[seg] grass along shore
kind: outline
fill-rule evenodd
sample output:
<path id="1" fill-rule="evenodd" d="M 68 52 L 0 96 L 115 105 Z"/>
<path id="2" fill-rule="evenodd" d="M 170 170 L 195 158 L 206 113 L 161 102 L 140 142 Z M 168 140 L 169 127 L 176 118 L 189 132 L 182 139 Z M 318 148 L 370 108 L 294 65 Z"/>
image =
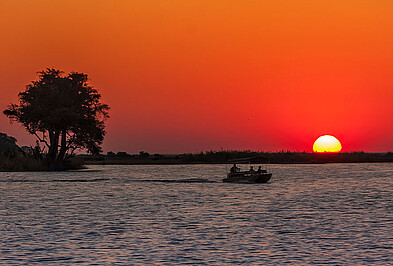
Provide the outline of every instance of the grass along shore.
<path id="1" fill-rule="evenodd" d="M 79 158 L 71 158 L 64 161 L 60 163 L 52 163 L 45 155 L 38 157 L 30 154 L 16 153 L 10 154 L 0 154 L 0 172 L 18 172 L 41 171 L 62 171 L 83 169 L 84 165 L 83 160 Z"/>

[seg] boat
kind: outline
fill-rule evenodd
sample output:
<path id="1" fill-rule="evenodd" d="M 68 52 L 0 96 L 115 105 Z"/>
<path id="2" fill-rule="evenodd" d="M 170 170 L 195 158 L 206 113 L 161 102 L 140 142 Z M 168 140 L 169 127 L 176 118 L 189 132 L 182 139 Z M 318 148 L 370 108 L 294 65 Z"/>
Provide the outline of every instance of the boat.
<path id="1" fill-rule="evenodd" d="M 237 159 L 229 160 L 227 164 L 234 164 L 230 169 L 229 173 L 227 174 L 227 178 L 223 179 L 223 182 L 242 183 L 266 183 L 270 181 L 272 177 L 272 173 L 270 171 L 269 162 L 269 158 L 259 156 L 257 157 L 241 158 Z M 260 165 L 258 170 L 254 170 L 254 165 Z M 241 169 L 241 168 L 249 167 L 245 170 Z M 236 166 L 240 164 L 240 167 Z M 228 166 L 227 171 L 228 173 Z"/>

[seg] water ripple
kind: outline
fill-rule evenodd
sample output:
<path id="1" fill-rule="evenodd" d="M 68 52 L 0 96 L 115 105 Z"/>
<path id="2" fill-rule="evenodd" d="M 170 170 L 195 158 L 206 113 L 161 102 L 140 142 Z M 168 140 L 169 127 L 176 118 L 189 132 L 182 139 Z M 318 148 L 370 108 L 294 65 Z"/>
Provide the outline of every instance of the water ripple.
<path id="1" fill-rule="evenodd" d="M 230 184 L 220 182 L 225 174 L 225 166 L 216 165 L 160 166 L 95 166 L 86 171 L 47 173 L 0 173 L 0 229 L 2 240 L 0 247 L 0 264 L 122 264 L 206 264 L 211 265 L 240 264 L 255 265 L 308 264 L 393 265 L 393 170 L 391 164 L 332 164 L 328 165 L 273 165 L 273 180 L 267 184 Z"/>

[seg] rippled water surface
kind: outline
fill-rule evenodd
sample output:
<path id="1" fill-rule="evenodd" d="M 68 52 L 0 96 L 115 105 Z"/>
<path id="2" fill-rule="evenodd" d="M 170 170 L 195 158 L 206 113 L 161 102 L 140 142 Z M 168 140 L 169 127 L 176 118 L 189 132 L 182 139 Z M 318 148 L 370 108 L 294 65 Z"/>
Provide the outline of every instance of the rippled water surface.
<path id="1" fill-rule="evenodd" d="M 250 264 L 320 264 L 393 265 L 393 164 L 331 164 L 327 165 L 272 165 L 273 179 L 267 184 L 233 184 L 220 182 L 225 175 L 225 165 L 150 166 L 91 166 L 88 170 L 62 173 L 0 173 L 0 264 L 145 264 Z M 185 182 L 191 178 L 206 179 L 200 182 Z"/>

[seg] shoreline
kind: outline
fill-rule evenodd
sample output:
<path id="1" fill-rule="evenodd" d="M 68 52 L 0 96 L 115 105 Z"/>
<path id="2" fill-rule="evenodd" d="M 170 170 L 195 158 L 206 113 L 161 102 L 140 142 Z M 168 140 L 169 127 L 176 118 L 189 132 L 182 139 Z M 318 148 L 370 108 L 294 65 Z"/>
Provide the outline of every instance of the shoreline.
<path id="1" fill-rule="evenodd" d="M 161 166 L 166 165 L 224 165 L 228 163 L 103 163 L 87 162 L 86 161 L 85 166 L 94 165 L 104 165 L 102 166 L 109 165 L 159 165 Z M 269 165 L 312 165 L 331 164 L 393 164 L 393 162 L 336 162 L 316 163 L 309 163 L 306 162 L 302 163 L 272 163 Z"/>
<path id="2" fill-rule="evenodd" d="M 96 156 L 86 155 L 78 155 L 77 157 L 83 160 L 85 165 L 182 165 L 205 164 L 228 164 L 228 161 L 239 158 L 256 157 L 264 157 L 268 159 L 270 164 L 316 164 L 339 163 L 393 163 L 393 153 L 366 153 L 362 152 L 342 153 L 324 153 L 320 154 L 316 153 L 300 152 L 285 152 L 271 153 L 249 152 L 232 152 L 221 151 L 217 152 L 211 152 L 196 154 L 159 155 L 159 154 L 143 156 L 133 155 L 126 155 L 116 156 L 100 155 Z"/>

